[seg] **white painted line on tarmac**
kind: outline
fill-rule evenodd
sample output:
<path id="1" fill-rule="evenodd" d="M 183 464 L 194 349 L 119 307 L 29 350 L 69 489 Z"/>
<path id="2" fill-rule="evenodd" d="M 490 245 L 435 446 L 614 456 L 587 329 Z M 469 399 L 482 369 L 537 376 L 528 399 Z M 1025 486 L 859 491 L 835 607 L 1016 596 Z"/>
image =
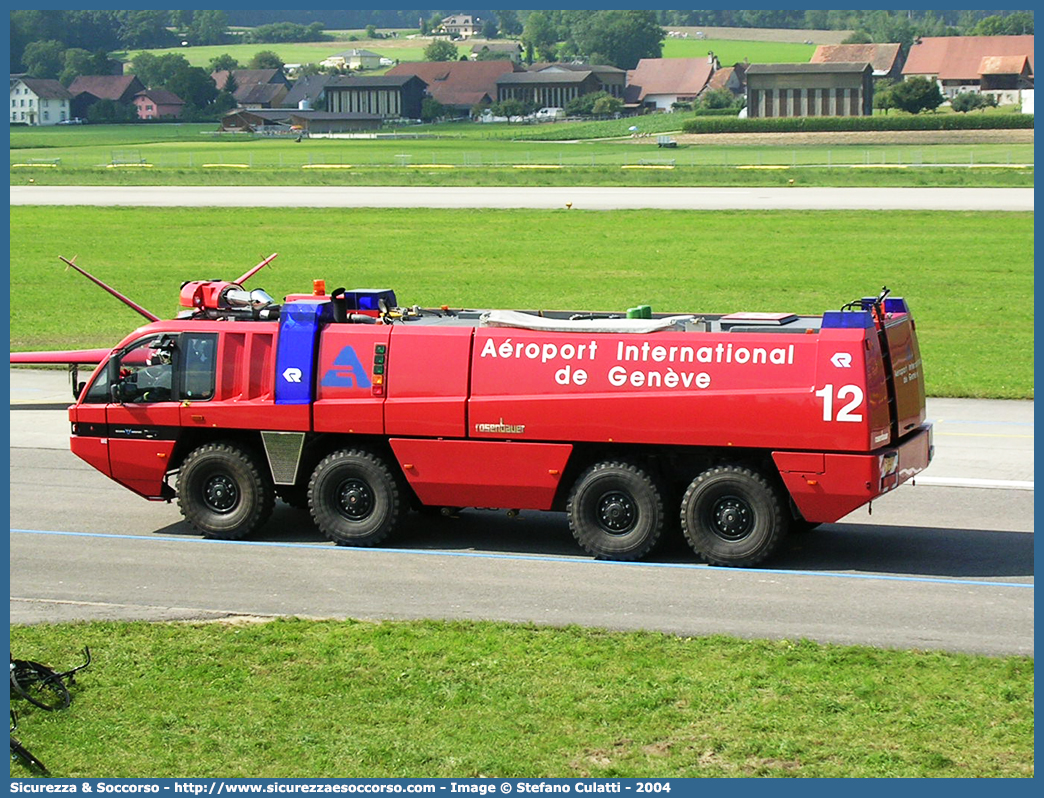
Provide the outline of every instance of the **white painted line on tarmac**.
<path id="1" fill-rule="evenodd" d="M 985 479 L 950 477 L 923 477 L 919 476 L 912 480 L 913 484 L 918 485 L 940 486 L 945 487 L 963 487 L 1010 490 L 1034 490 L 1034 481 Z"/>

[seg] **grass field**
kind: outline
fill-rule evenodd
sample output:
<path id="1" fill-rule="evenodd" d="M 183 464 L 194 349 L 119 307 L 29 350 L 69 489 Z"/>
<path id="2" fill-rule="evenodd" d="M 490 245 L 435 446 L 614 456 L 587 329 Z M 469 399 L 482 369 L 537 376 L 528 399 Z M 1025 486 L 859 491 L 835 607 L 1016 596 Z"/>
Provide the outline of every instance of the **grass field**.
<path id="1" fill-rule="evenodd" d="M 648 302 L 655 310 L 684 312 L 781 311 L 817 314 L 860 296 L 876 294 L 883 284 L 907 298 L 916 317 L 930 395 L 1017 398 L 1033 397 L 1033 215 L 1028 213 L 854 212 L 741 212 L 416 210 L 51 208 L 12 206 L 10 339 L 14 350 L 110 346 L 141 321 L 137 316 L 75 274 L 63 274 L 58 256 L 80 255 L 79 263 L 162 317 L 174 315 L 181 281 L 217 277 L 231 279 L 275 250 L 281 254 L 274 267 L 252 282 L 278 297 L 309 288 L 312 278 L 324 277 L 329 285 L 380 285 L 394 288 L 403 304 L 617 310 Z M 61 314 L 41 312 L 60 297 Z"/>
<path id="2" fill-rule="evenodd" d="M 338 139 L 213 135 L 214 125 L 128 125 L 11 129 L 11 183 L 135 185 L 151 184 L 460 185 L 779 185 L 792 179 L 799 185 L 1033 186 L 1033 142 L 902 144 L 786 144 L 770 135 L 757 145 L 698 142 L 667 150 L 657 147 L 655 134 L 676 131 L 681 121 L 670 114 L 629 120 L 532 126 L 457 123 L 403 128 L 397 132 L 418 138 Z M 533 135 L 573 137 L 562 141 L 533 141 Z M 109 168 L 108 164 L 145 161 L 148 166 Z M 627 128 L 637 124 L 644 138 L 632 138 Z M 548 166 L 536 173 L 520 167 Z"/>
<path id="3" fill-rule="evenodd" d="M 252 44 L 232 44 L 153 49 L 118 53 L 118 57 L 130 61 L 140 52 L 149 52 L 158 56 L 170 53 L 177 53 L 185 57 L 191 66 L 208 68 L 212 59 L 223 54 L 229 54 L 245 67 L 258 51 L 271 51 L 276 53 L 284 63 L 291 64 L 317 63 L 332 55 L 351 49 L 366 49 L 394 60 L 405 61 L 424 61 L 423 51 L 431 40 L 426 38 L 408 39 L 407 35 L 418 31 L 400 31 L 400 38 L 376 39 L 367 39 L 364 31 L 330 31 L 331 40 L 318 42 Z M 462 54 L 470 52 L 471 43 L 457 48 Z M 372 70 L 366 74 L 381 74 L 387 69 Z"/>
<path id="4" fill-rule="evenodd" d="M 78 678 L 71 709 L 50 714 L 17 702 L 20 737 L 59 777 L 540 777 L 1033 777 L 1034 660 L 817 645 L 806 641 L 758 642 L 482 623 L 398 623 L 314 622 L 286 619 L 264 623 L 96 623 L 12 628 L 11 649 L 15 656 L 70 665 L 83 645 L 89 645 L 95 661 Z"/>
<path id="5" fill-rule="evenodd" d="M 258 50 L 274 51 L 284 63 L 298 64 L 317 63 L 330 56 L 351 49 L 366 49 L 391 59 L 404 62 L 425 60 L 423 51 L 432 40 L 424 37 L 406 38 L 415 31 L 399 31 L 399 38 L 367 39 L 364 31 L 328 31 L 331 41 L 294 43 L 254 44 L 234 44 L 156 49 L 144 51 L 158 55 L 177 53 L 185 57 L 191 65 L 207 68 L 212 59 L 223 54 L 229 54 L 245 66 Z M 699 39 L 664 39 L 662 58 L 706 58 L 709 52 L 714 52 L 723 66 L 729 66 L 747 59 L 752 63 L 787 63 L 808 62 L 815 50 L 815 46 L 789 42 L 750 41 L 713 38 Z M 478 38 L 454 43 L 460 55 L 469 54 L 473 45 L 487 41 Z M 142 50 L 116 54 L 122 58 L 130 61 Z M 382 74 L 387 68 L 382 68 L 366 74 Z"/>
<path id="6" fill-rule="evenodd" d="M 751 63 L 801 63 L 808 62 L 814 53 L 817 46 L 798 43 L 737 40 L 714 38 L 696 39 L 666 38 L 663 43 L 662 58 L 706 58 L 710 52 L 714 53 L 724 68 L 747 60 Z"/>

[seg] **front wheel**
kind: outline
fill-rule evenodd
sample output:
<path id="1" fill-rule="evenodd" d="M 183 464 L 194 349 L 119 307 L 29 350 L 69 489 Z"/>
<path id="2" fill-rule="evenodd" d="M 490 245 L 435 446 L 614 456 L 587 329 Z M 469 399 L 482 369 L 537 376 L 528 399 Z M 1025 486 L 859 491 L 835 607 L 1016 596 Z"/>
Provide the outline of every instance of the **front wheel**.
<path id="1" fill-rule="evenodd" d="M 365 450 L 353 449 L 338 451 L 328 456 L 316 467 L 309 484 L 308 499 L 312 517 L 321 531 L 338 545 L 371 546 L 383 541 L 397 526 L 403 513 L 403 505 L 397 480 L 381 457 Z"/>
<path id="2" fill-rule="evenodd" d="M 750 566 L 762 561 L 777 549 L 787 529 L 787 524 L 779 494 L 763 476 L 746 468 L 735 466 L 723 466 L 710 469 L 693 480 L 682 498 L 681 521 L 684 534 L 693 550 L 711 564 L 727 566 Z"/>
<path id="3" fill-rule="evenodd" d="M 657 483 L 643 470 L 632 464 L 621 462 L 605 462 L 594 465 L 581 475 L 572 491 L 567 506 L 569 524 L 575 539 L 588 552 L 600 560 L 638 560 L 650 552 L 661 536 L 664 526 L 664 514 L 662 493 Z"/>
<path id="4" fill-rule="evenodd" d="M 182 464 L 177 483 L 178 503 L 184 517 L 207 538 L 229 540 L 242 539 L 262 526 L 268 519 L 274 507 L 274 490 L 253 456 L 231 443 L 212 443 L 201 446 L 190 453 Z"/>

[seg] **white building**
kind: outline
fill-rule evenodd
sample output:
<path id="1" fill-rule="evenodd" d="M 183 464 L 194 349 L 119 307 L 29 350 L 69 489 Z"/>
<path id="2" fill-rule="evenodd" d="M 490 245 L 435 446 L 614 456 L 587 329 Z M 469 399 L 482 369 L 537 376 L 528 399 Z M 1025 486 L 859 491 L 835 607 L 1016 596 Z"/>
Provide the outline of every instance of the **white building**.
<path id="1" fill-rule="evenodd" d="M 54 125 L 70 118 L 70 103 L 72 96 L 67 89 L 56 80 L 20 77 L 11 79 L 10 90 L 11 103 L 10 108 L 10 122 L 15 123 L 38 126 Z"/>
<path id="2" fill-rule="evenodd" d="M 462 14 L 458 14 L 443 18 L 438 29 L 442 32 L 446 33 L 453 37 L 465 39 L 476 36 L 480 31 L 482 26 L 482 22 L 478 17 Z"/>
<path id="3" fill-rule="evenodd" d="M 335 67 L 339 69 L 365 70 L 380 68 L 382 56 L 378 53 L 363 49 L 352 49 L 331 56 L 318 63 L 322 67 Z"/>

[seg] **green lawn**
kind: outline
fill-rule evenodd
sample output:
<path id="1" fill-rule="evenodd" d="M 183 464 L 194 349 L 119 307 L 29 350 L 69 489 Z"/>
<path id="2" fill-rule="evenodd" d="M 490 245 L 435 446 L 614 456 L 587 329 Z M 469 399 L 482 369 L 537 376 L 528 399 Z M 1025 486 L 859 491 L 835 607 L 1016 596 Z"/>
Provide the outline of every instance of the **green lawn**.
<path id="1" fill-rule="evenodd" d="M 1032 186 L 1034 154 L 1032 144 L 853 145 L 779 146 L 772 135 L 765 135 L 763 145 L 743 146 L 697 143 L 666 150 L 657 146 L 656 134 L 676 132 L 684 116 L 668 114 L 629 120 L 533 125 L 447 123 L 389 130 L 415 138 L 347 139 L 260 137 L 243 134 L 215 135 L 215 125 L 90 125 L 82 127 L 11 128 L 11 183 L 133 185 L 137 184 L 380 185 L 410 184 L 575 185 L 779 185 L 793 179 L 797 185 Z M 110 168 L 108 164 L 144 160 L 150 166 Z M 644 136 L 636 139 L 627 129 L 634 124 Z M 535 173 L 519 167 L 551 166 Z"/>
<path id="2" fill-rule="evenodd" d="M 364 31 L 327 31 L 332 40 L 321 42 L 254 44 L 234 44 L 154 49 L 145 51 L 158 55 L 176 52 L 184 56 L 192 66 L 208 67 L 213 58 L 228 53 L 245 66 L 257 51 L 272 50 L 286 63 L 316 63 L 334 54 L 351 49 L 366 49 L 397 61 L 424 61 L 424 48 L 432 41 L 426 38 L 408 39 L 409 35 L 418 32 L 402 30 L 397 38 L 367 39 Z M 815 50 L 815 45 L 718 39 L 679 39 L 669 38 L 664 40 L 662 58 L 706 58 L 709 52 L 714 52 L 723 66 L 730 66 L 746 59 L 753 63 L 789 63 L 808 62 Z M 461 55 L 468 54 L 476 40 L 454 43 Z M 130 61 L 140 50 L 116 54 Z M 376 70 L 367 74 L 378 74 L 385 70 Z"/>
<path id="3" fill-rule="evenodd" d="M 317 63 L 332 55 L 351 49 L 366 49 L 394 60 L 405 61 L 424 61 L 423 51 L 431 39 L 407 39 L 407 35 L 418 31 L 400 31 L 400 38 L 376 39 L 367 39 L 364 32 L 330 31 L 331 40 L 319 42 L 249 44 L 232 44 L 153 49 L 116 54 L 130 62 L 139 52 L 149 52 L 158 56 L 170 53 L 177 53 L 185 57 L 191 66 L 208 67 L 212 59 L 223 54 L 231 55 L 245 67 L 258 51 L 274 51 L 284 63 L 293 64 Z M 471 43 L 457 46 L 461 54 L 470 52 Z M 371 71 L 366 74 L 381 74 L 385 69 Z M 355 36 L 355 40 L 349 39 L 349 35 Z"/>
<path id="4" fill-rule="evenodd" d="M 12 628 L 13 655 L 67 666 L 89 644 L 95 661 L 78 677 L 71 708 L 50 714 L 14 701 L 20 717 L 19 738 L 60 777 L 539 777 L 1033 777 L 1034 679 L 1032 658 L 1000 658 L 820 645 L 804 641 L 759 642 L 483 623 L 314 622 L 286 619 L 263 623 L 94 623 Z"/>
<path id="5" fill-rule="evenodd" d="M 656 310 L 684 312 L 779 311 L 818 314 L 857 297 L 876 294 L 884 284 L 908 299 L 916 319 L 930 395 L 1030 399 L 1033 395 L 1033 215 L 1028 213 L 856 212 L 708 212 L 529 210 L 156 209 L 12 206 L 10 339 L 14 350 L 111 346 L 141 320 L 81 277 L 63 271 L 57 256 L 80 255 L 79 263 L 162 317 L 177 312 L 177 288 L 184 280 L 236 276 L 275 250 L 281 254 L 276 265 L 252 281 L 277 297 L 307 289 L 313 278 L 325 278 L 328 285 L 380 285 L 394 288 L 403 304 L 614 310 L 648 303 Z M 61 297 L 62 314 L 40 312 Z"/>
<path id="6" fill-rule="evenodd" d="M 751 63 L 804 63 L 810 60 L 817 46 L 797 43 L 716 39 L 709 38 L 701 39 L 691 37 L 687 39 L 675 38 L 666 38 L 663 43 L 662 58 L 707 58 L 709 52 L 713 52 L 723 67 L 729 67 L 746 59 Z"/>

